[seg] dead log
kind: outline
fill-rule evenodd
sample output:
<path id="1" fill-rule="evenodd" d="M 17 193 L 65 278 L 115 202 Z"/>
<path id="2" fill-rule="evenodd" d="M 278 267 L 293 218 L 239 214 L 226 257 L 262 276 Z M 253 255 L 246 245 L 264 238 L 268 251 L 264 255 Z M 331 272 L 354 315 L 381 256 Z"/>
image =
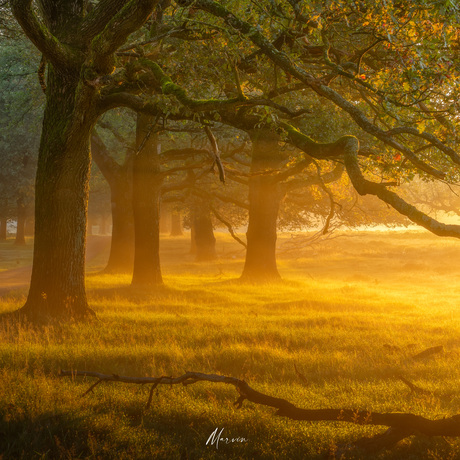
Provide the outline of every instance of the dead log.
<path id="1" fill-rule="evenodd" d="M 299 408 L 285 399 L 275 397 L 258 392 L 249 386 L 245 381 L 232 377 L 194 372 L 188 372 L 178 377 L 129 377 L 112 374 L 103 374 L 95 372 L 75 371 L 61 371 L 59 375 L 75 377 L 80 376 L 93 377 L 99 379 L 84 394 L 88 393 L 98 384 L 105 382 L 120 382 L 136 384 L 152 384 L 147 407 L 151 403 L 153 391 L 159 384 L 173 385 L 177 384 L 188 385 L 203 381 L 207 382 L 229 384 L 234 386 L 239 394 L 238 399 L 233 404 L 240 409 L 245 400 L 277 409 L 276 415 L 300 421 L 326 421 L 345 422 L 362 425 L 384 426 L 390 428 L 384 433 L 373 437 L 360 440 L 354 445 L 368 451 L 375 451 L 390 446 L 403 439 L 413 435 L 460 437 L 460 415 L 455 415 L 441 419 L 434 420 L 410 413 L 380 413 L 367 410 L 339 409 L 307 409 Z"/>

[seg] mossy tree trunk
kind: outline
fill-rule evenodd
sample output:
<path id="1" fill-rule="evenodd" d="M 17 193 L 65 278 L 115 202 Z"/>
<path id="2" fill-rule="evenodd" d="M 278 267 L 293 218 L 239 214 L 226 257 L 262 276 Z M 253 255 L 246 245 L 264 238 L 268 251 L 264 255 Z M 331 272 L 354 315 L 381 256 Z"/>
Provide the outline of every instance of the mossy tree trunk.
<path id="1" fill-rule="evenodd" d="M 47 64 L 46 101 L 36 177 L 35 210 L 35 239 L 32 274 L 29 294 L 21 313 L 32 319 L 43 320 L 50 318 L 83 318 L 94 315 L 87 302 L 85 287 L 85 260 L 87 207 L 89 174 L 91 161 L 89 143 L 90 134 L 97 119 L 104 111 L 120 104 L 111 102 L 104 105 L 104 98 L 110 97 L 110 77 L 116 65 L 115 52 L 147 19 L 158 2 L 154 0 L 134 0 L 127 2 L 108 0 L 92 5 L 91 11 L 87 11 L 88 3 L 81 0 L 69 0 L 61 1 L 41 0 L 37 9 L 31 0 L 10 0 L 11 10 L 26 35 L 43 55 Z"/>
<path id="2" fill-rule="evenodd" d="M 85 317 L 93 314 L 87 303 L 84 277 L 86 237 L 86 220 L 90 166 L 89 137 L 95 118 L 90 98 L 86 97 L 77 98 L 79 83 L 79 73 L 71 74 L 55 69 L 50 65 L 48 72 L 47 97 L 36 179 L 35 226 L 34 258 L 29 295 L 22 311 L 30 317 Z"/>
<path id="3" fill-rule="evenodd" d="M 159 219 L 160 213 L 160 196 L 163 177 L 160 171 L 159 152 L 159 146 L 157 136 L 152 130 L 153 117 L 146 115 L 138 114 L 136 132 L 136 142 L 138 150 L 133 159 L 133 203 L 135 242 L 134 264 L 132 285 L 136 287 L 149 287 L 163 284 L 162 280 L 159 251 L 160 237 Z"/>
<path id="4" fill-rule="evenodd" d="M 245 263 L 242 275 L 243 280 L 265 281 L 280 279 L 276 259 L 277 220 L 280 203 L 284 195 L 279 185 L 268 173 L 277 169 L 280 165 L 284 158 L 279 148 L 277 135 L 263 129 L 250 131 L 252 146 L 251 176 L 249 180 L 249 218 L 247 234 L 247 249 Z"/>

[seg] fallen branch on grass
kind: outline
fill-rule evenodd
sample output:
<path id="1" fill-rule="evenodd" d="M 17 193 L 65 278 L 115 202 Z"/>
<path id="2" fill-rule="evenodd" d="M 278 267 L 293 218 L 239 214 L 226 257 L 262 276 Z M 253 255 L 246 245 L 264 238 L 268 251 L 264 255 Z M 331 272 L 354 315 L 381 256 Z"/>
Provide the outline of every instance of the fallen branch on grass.
<path id="1" fill-rule="evenodd" d="M 421 352 L 415 355 L 410 359 L 414 360 L 423 360 L 428 358 L 435 354 L 443 353 L 444 350 L 442 345 L 438 346 L 436 346 L 428 348 Z"/>
<path id="2" fill-rule="evenodd" d="M 258 404 L 276 408 L 276 415 L 300 421 L 329 421 L 348 422 L 353 424 L 387 426 L 388 430 L 371 438 L 363 438 L 353 444 L 368 451 L 375 451 L 390 447 L 405 438 L 414 435 L 459 437 L 460 433 L 460 415 L 434 420 L 409 413 L 379 413 L 366 410 L 338 409 L 301 409 L 284 399 L 263 394 L 251 388 L 245 381 L 232 377 L 194 372 L 188 372 L 178 377 L 129 377 L 112 374 L 103 374 L 95 372 L 69 371 L 61 371 L 59 375 L 75 377 L 80 376 L 92 377 L 100 379 L 86 391 L 85 395 L 100 383 L 109 381 L 139 384 L 152 384 L 147 405 L 150 406 L 154 390 L 159 384 L 172 385 L 176 384 L 189 385 L 202 381 L 234 385 L 239 394 L 238 399 L 233 404 L 240 409 L 245 400 Z"/>

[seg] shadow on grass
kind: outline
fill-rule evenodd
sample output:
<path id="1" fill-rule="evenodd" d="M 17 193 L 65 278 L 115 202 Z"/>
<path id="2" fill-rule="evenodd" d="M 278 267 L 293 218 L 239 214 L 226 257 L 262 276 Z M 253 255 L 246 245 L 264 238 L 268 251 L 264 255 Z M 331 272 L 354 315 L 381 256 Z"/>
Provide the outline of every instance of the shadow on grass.
<path id="1" fill-rule="evenodd" d="M 172 300 L 188 303 L 193 303 L 198 302 L 204 304 L 220 301 L 225 301 L 228 296 L 221 295 L 213 291 L 194 287 L 177 288 L 167 285 L 162 285 L 149 288 L 142 288 L 126 286 L 88 289 L 88 295 L 91 302 L 105 301 L 114 302 L 124 300 L 136 304 L 150 304 L 153 302 L 166 302 L 165 308 Z M 206 283 L 202 283 L 201 286 L 216 286 Z M 221 282 L 220 285 L 231 284 L 226 282 Z"/>

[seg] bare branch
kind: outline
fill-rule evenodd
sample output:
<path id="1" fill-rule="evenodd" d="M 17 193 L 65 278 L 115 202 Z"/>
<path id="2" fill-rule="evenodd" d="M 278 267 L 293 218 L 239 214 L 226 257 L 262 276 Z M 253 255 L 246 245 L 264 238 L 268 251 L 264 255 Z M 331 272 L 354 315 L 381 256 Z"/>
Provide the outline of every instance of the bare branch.
<path id="1" fill-rule="evenodd" d="M 119 48 L 126 40 L 131 33 L 139 28 L 148 18 L 159 0 L 131 0 L 108 21 L 101 33 L 97 34 L 90 44 L 94 54 L 94 62 L 95 68 L 103 73 L 111 73 L 110 63 L 107 62 L 107 58 Z"/>
<path id="2" fill-rule="evenodd" d="M 227 24 L 244 35 L 277 65 L 287 73 L 293 76 L 308 86 L 319 95 L 328 99 L 349 114 L 352 118 L 362 129 L 383 142 L 399 151 L 418 168 L 438 179 L 443 179 L 447 174 L 429 165 L 418 158 L 411 149 L 397 141 L 371 122 L 357 106 L 344 98 L 333 89 L 325 85 L 291 60 L 285 52 L 276 48 L 262 33 L 259 29 L 240 19 L 222 5 L 212 0 L 188 0 L 182 3 L 191 4 L 220 18 Z"/>
<path id="3" fill-rule="evenodd" d="M 211 144 L 214 155 L 214 161 L 213 168 L 216 164 L 219 172 L 219 178 L 222 183 L 225 183 L 225 172 L 220 156 L 220 151 L 216 139 L 208 125 L 204 125 L 204 130 Z"/>
<path id="4" fill-rule="evenodd" d="M 124 7 L 128 0 L 100 0 L 93 8 L 84 19 L 80 29 L 82 38 L 86 41 L 87 40 L 91 41 L 94 37 L 104 30 L 108 23 L 113 17 L 116 14 Z"/>
<path id="5" fill-rule="evenodd" d="M 92 156 L 101 172 L 109 184 L 112 184 L 115 178 L 114 176 L 120 171 L 121 167 L 109 154 L 105 145 L 98 133 L 93 129 L 91 137 L 91 152 Z"/>
<path id="6" fill-rule="evenodd" d="M 222 217 L 214 207 L 210 205 L 210 209 L 217 219 L 226 226 L 230 234 L 233 238 L 234 239 L 245 248 L 247 249 L 247 244 L 243 241 L 236 235 L 230 222 L 229 222 L 223 217 Z"/>
<path id="7" fill-rule="evenodd" d="M 360 195 L 374 195 L 391 206 L 401 214 L 406 216 L 413 222 L 425 228 L 431 232 L 439 236 L 448 236 L 460 238 L 460 225 L 454 225 L 444 224 L 429 216 L 419 210 L 402 199 L 395 193 L 387 189 L 385 185 L 369 181 L 363 176 L 358 163 L 357 153 L 359 146 L 358 139 L 350 137 L 348 142 L 344 148 L 345 167 L 352 183 L 355 188 Z"/>
<path id="8" fill-rule="evenodd" d="M 342 409 L 303 409 L 282 398 L 274 397 L 257 391 L 250 387 L 245 381 L 232 377 L 194 372 L 188 372 L 178 377 L 131 377 L 103 374 L 95 372 L 61 371 L 59 376 L 77 376 L 96 377 L 101 382 L 120 382 L 136 384 L 171 385 L 181 384 L 186 385 L 194 384 L 198 382 L 208 382 L 222 384 L 233 385 L 239 394 L 238 398 L 233 404 L 240 409 L 245 400 L 258 404 L 275 408 L 277 415 L 300 421 L 327 421 L 351 423 L 361 425 L 387 426 L 395 430 L 398 434 L 397 440 L 416 434 L 421 434 L 427 436 L 449 436 L 456 437 L 460 436 L 460 415 L 453 416 L 434 420 L 410 413 L 379 413 L 366 410 Z M 372 438 L 367 441 L 368 445 L 367 449 L 375 448 Z M 149 395 L 150 402 L 152 389 Z"/>
<path id="9" fill-rule="evenodd" d="M 53 65 L 60 66 L 70 66 L 77 60 L 78 52 L 73 50 L 59 41 L 38 18 L 35 14 L 31 5 L 33 0 L 10 0 L 11 9 L 15 17 L 25 33 L 32 42 L 44 56 L 46 60 L 50 61 Z"/>

